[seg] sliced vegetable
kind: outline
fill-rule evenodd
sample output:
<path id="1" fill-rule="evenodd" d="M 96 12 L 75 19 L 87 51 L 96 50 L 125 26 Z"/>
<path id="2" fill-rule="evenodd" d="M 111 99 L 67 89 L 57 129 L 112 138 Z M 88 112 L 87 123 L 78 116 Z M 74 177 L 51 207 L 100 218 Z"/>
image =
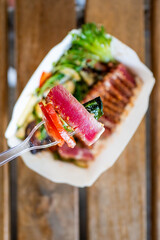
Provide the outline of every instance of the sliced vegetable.
<path id="1" fill-rule="evenodd" d="M 46 80 L 52 76 L 52 73 L 51 72 L 47 73 L 48 72 L 43 72 L 41 76 L 40 81 L 39 87 L 41 88 L 42 86 L 46 81 Z"/>
<path id="2" fill-rule="evenodd" d="M 52 88 L 47 96 L 47 100 L 52 102 L 55 108 L 55 109 L 61 116 L 75 131 L 84 142 L 88 145 L 90 145 L 94 143 L 100 136 L 103 132 L 104 128 L 101 123 L 98 122 L 85 108 L 81 103 L 77 101 L 77 99 L 73 97 L 73 95 L 68 92 L 62 85 L 58 85 L 53 88 Z"/>
<path id="3" fill-rule="evenodd" d="M 40 89 L 39 87 L 36 92 L 37 92 L 39 96 L 43 94 L 46 90 L 52 88 L 57 82 L 58 84 L 60 80 L 64 79 L 65 75 L 66 74 L 60 73 L 56 73 L 56 74 L 52 76 L 48 79 L 47 80 Z"/>
<path id="4" fill-rule="evenodd" d="M 42 113 L 41 109 L 38 103 L 37 103 L 34 108 L 34 113 L 36 118 L 41 119 L 42 119 L 43 116 Z"/>
<path id="5" fill-rule="evenodd" d="M 81 79 L 80 76 L 77 71 L 73 70 L 75 69 L 64 67 L 66 68 L 63 67 L 61 71 L 60 69 L 60 72 L 66 74 L 64 75 L 69 75 L 70 77 L 71 78 L 77 81 L 79 81 Z"/>
<path id="6" fill-rule="evenodd" d="M 83 168 L 88 168 L 89 164 L 88 165 L 88 161 L 82 160 L 73 160 L 73 163 L 77 166 Z"/>
<path id="7" fill-rule="evenodd" d="M 63 125 L 64 129 L 68 132 L 73 132 L 73 128 L 72 128 L 64 121 L 60 115 L 59 116 L 59 117 Z"/>
<path id="8" fill-rule="evenodd" d="M 64 129 L 63 125 L 54 109 L 53 105 L 50 103 L 48 103 L 45 107 L 46 110 L 52 121 L 56 127 L 59 133 L 64 140 L 70 148 L 71 148 L 75 147 L 76 143 L 73 138 L 74 137 L 69 136 L 69 135 L 65 129 Z"/>
<path id="9" fill-rule="evenodd" d="M 80 73 L 82 77 L 87 84 L 88 86 L 92 86 L 94 84 L 95 80 L 93 74 L 87 72 L 83 70 L 81 70 Z"/>
<path id="10" fill-rule="evenodd" d="M 26 128 L 29 123 L 34 120 L 34 116 L 35 115 L 32 114 L 28 115 L 24 123 L 24 124 L 17 128 L 16 135 L 16 137 L 20 139 L 24 139 L 25 138 L 25 134 Z"/>
<path id="11" fill-rule="evenodd" d="M 75 85 L 74 81 L 70 80 L 63 84 L 63 85 L 67 90 L 68 91 L 73 94 L 75 90 Z"/>
<path id="12" fill-rule="evenodd" d="M 39 104 L 39 105 L 42 111 L 44 116 L 45 124 L 48 134 L 54 139 L 58 142 L 58 146 L 62 146 L 64 144 L 64 140 L 63 139 L 59 133 L 57 129 L 52 121 L 52 120 L 48 114 L 45 108 L 45 107 L 41 101 Z"/>
<path id="13" fill-rule="evenodd" d="M 25 108 L 24 109 L 24 110 L 20 116 L 18 120 L 17 125 L 18 128 L 22 127 L 25 123 L 26 119 L 29 117 L 33 110 L 35 105 L 36 104 L 38 100 L 36 96 L 32 95 L 31 96 Z"/>

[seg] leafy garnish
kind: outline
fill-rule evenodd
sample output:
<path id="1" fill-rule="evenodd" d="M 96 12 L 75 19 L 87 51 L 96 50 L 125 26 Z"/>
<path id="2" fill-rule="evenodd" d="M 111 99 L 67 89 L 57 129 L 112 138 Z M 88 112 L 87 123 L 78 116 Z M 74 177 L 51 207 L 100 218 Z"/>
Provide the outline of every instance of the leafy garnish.
<path id="1" fill-rule="evenodd" d="M 92 23 L 87 23 L 89 24 L 84 24 L 80 33 L 74 33 L 72 34 L 73 38 L 72 42 L 73 46 L 80 47 L 84 50 L 91 54 L 92 54 L 93 59 L 95 58 L 102 62 L 107 62 L 112 61 L 114 60 L 112 55 L 110 46 L 112 38 L 106 35 L 105 30 L 103 26 L 98 27 L 96 24 Z"/>
<path id="2" fill-rule="evenodd" d="M 114 61 L 113 57 L 111 53 L 111 48 L 110 46 L 112 38 L 106 35 L 106 34 L 103 26 L 99 27 L 95 25 L 97 24 L 91 23 L 87 23 L 82 26 L 82 30 L 78 33 L 72 33 L 72 44 L 71 48 L 64 53 L 64 54 L 56 64 L 54 62 L 54 67 L 53 71 L 58 69 L 56 68 L 67 67 L 72 68 L 78 72 L 83 68 L 88 66 L 90 67 L 94 67 L 95 63 L 99 61 L 102 62 L 106 63 L 110 61 Z"/>
<path id="3" fill-rule="evenodd" d="M 98 120 L 103 114 L 103 104 L 100 97 L 98 97 L 90 101 L 85 103 L 86 104 L 83 104 L 86 109 L 89 113 L 94 114 L 95 119 Z"/>
<path id="4" fill-rule="evenodd" d="M 71 68 L 78 72 L 84 67 L 88 66 L 86 65 L 93 67 L 96 62 L 99 61 L 99 57 L 95 55 L 94 54 L 87 51 L 83 48 L 82 47 L 77 45 L 73 45 L 61 58 L 57 64 L 54 69 L 55 69 L 60 66 L 67 67 Z M 89 64 L 88 61 L 88 60 L 90 60 Z"/>
<path id="5" fill-rule="evenodd" d="M 72 73 L 73 71 L 79 74 L 79 78 L 80 83 L 76 83 L 75 91 L 74 95 L 79 101 L 83 99 L 87 92 L 88 85 L 83 81 L 83 76 L 80 76 L 80 71 L 84 68 L 93 68 L 97 62 L 101 62 L 106 63 L 110 61 L 114 61 L 113 57 L 111 53 L 111 46 L 110 48 L 111 41 L 111 37 L 107 36 L 103 26 L 99 27 L 92 23 L 87 23 L 82 26 L 82 30 L 77 33 L 72 33 L 72 45 L 70 49 L 65 52 L 58 62 L 53 64 L 52 76 L 48 79 L 46 81 L 40 88 L 36 89 L 36 94 L 41 97 L 45 91 L 53 87 L 57 84 L 62 84 L 69 79 L 74 81 L 75 74 Z M 65 69 L 71 69 L 70 74 L 64 74 Z"/>

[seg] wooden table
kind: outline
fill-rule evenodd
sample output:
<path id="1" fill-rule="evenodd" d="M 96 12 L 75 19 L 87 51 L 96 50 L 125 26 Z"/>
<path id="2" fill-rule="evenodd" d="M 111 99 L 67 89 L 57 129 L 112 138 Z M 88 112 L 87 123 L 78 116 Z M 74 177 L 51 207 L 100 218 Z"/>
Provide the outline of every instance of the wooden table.
<path id="1" fill-rule="evenodd" d="M 145 39 L 146 28 L 145 5 L 143 0 L 111 0 L 86 0 L 84 22 L 94 22 L 103 24 L 108 32 L 112 34 L 127 44 L 135 50 L 143 61 L 145 61 L 145 42 L 148 46 L 146 57 L 151 59 L 151 66 L 157 80 L 152 96 L 146 126 L 146 117 L 142 122 L 132 139 L 114 166 L 102 175 L 92 187 L 81 190 L 68 185 L 52 183 L 27 168 L 21 160 L 9 165 L 0 168 L 0 240 L 33 240 L 37 239 L 50 240 L 129 240 L 160 239 L 160 188 L 158 184 L 160 180 L 160 149 L 159 145 L 160 139 L 160 60 L 160 0 L 151 0 L 149 26 L 147 30 L 150 34 L 150 38 Z M 17 0 L 15 16 L 16 26 L 16 66 L 18 75 L 17 92 L 18 96 L 30 77 L 50 48 L 62 40 L 69 30 L 76 27 L 76 17 L 74 1 L 62 0 L 26 0 Z M 0 151 L 6 149 L 6 144 L 3 137 L 8 120 L 7 87 L 8 47 L 7 40 L 7 0 L 0 0 L 0 87 L 1 91 L 0 100 L 0 124 L 1 128 L 0 135 Z M 17 175 L 12 175 L 13 170 L 16 170 Z"/>

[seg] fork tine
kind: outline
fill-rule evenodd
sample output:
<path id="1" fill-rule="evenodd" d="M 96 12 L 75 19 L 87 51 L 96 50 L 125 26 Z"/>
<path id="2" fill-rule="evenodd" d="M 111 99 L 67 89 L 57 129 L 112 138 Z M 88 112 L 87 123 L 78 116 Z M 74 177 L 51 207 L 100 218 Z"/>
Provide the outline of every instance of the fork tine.
<path id="1" fill-rule="evenodd" d="M 47 144 L 36 146 L 29 147 L 31 148 L 28 150 L 32 151 L 30 150 L 35 150 L 47 148 L 54 146 L 58 144 L 58 141 L 53 141 L 55 142 L 51 142 Z M 42 121 L 34 127 L 28 136 L 24 141 L 24 142 L 28 142 L 36 131 L 38 130 L 38 128 L 42 126 L 45 122 L 46 121 Z M 70 136 L 72 136 L 76 133 L 74 132 L 69 133 Z"/>
<path id="2" fill-rule="evenodd" d="M 33 135 L 38 129 L 40 127 L 46 122 L 44 121 L 42 121 L 36 125 L 32 130 L 24 141 L 29 141 Z"/>

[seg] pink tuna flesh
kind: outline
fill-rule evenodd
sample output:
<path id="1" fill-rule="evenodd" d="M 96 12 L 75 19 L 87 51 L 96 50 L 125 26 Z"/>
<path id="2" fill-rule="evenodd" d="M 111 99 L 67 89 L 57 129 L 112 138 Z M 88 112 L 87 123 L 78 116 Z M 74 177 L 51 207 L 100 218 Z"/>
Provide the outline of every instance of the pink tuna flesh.
<path id="1" fill-rule="evenodd" d="M 90 150 L 87 148 L 82 148 L 76 145 L 74 148 L 69 148 L 65 143 L 63 146 L 58 148 L 58 151 L 61 157 L 67 159 L 72 159 L 81 160 L 90 161 L 94 160 L 94 157 Z"/>
<path id="2" fill-rule="evenodd" d="M 128 81 L 132 82 L 134 86 L 136 86 L 136 82 L 133 75 L 131 74 L 123 64 L 119 64 L 117 68 L 118 71 L 119 69 L 121 73 L 125 76 Z"/>
<path id="3" fill-rule="evenodd" d="M 85 108 L 80 102 L 78 102 L 76 98 L 71 94 L 61 85 L 58 85 L 53 88 L 52 88 L 47 96 L 47 101 L 52 101 L 53 105 L 54 105 L 55 109 L 62 117 L 75 131 L 79 136 L 85 143 L 85 144 L 90 145 L 96 142 L 101 135 L 104 131 L 104 129 L 103 125 L 96 120 Z"/>

